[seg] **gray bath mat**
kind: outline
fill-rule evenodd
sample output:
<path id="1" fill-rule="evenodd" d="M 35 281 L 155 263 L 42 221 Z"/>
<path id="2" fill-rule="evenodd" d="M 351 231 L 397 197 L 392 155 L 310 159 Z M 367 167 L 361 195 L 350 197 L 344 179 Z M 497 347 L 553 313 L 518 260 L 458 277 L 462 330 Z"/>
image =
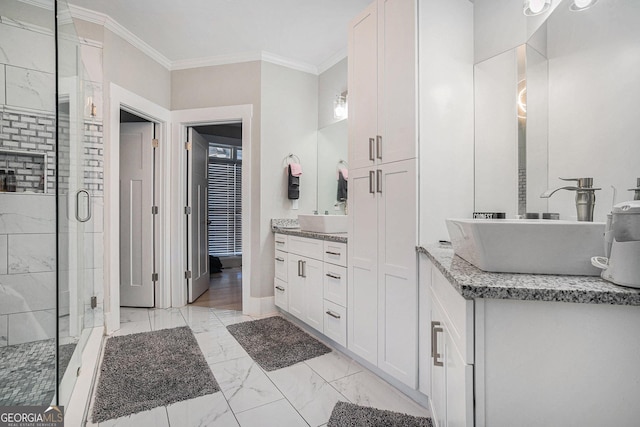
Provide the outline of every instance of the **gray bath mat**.
<path id="1" fill-rule="evenodd" d="M 254 361 L 267 371 L 271 371 L 289 366 L 299 362 L 331 352 L 329 348 L 294 325 L 281 317 L 272 317 L 264 319 L 240 323 L 227 326 L 229 331 L 248 353 Z"/>
<path id="2" fill-rule="evenodd" d="M 396 412 L 357 405 L 350 403 L 339 401 L 335 405 L 328 423 L 326 427 L 344 427 L 348 426 L 367 427 L 434 427 L 430 418 L 418 417 Z"/>
<path id="3" fill-rule="evenodd" d="M 187 327 L 176 328 L 114 337 L 107 339 L 93 410 L 93 422 L 96 423 L 216 392 L 220 389 L 191 330 Z"/>

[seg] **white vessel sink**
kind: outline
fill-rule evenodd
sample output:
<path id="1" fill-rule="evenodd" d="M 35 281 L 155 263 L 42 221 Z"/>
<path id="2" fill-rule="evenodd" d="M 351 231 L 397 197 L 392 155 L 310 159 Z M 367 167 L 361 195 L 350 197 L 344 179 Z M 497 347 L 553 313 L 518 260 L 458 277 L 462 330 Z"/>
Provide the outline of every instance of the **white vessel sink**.
<path id="1" fill-rule="evenodd" d="M 310 214 L 306 215 L 298 214 L 298 220 L 301 230 L 306 231 L 322 233 L 346 233 L 348 225 L 348 217 L 345 215 L 316 215 Z"/>
<path id="2" fill-rule="evenodd" d="M 552 220 L 494 220 L 472 219 L 447 219 L 446 223 L 455 253 L 459 256 L 482 270 L 494 272 L 573 275 L 598 276 L 601 271 L 591 265 L 590 257 L 604 255 L 603 235 L 605 228 L 605 222 L 587 222 Z"/>

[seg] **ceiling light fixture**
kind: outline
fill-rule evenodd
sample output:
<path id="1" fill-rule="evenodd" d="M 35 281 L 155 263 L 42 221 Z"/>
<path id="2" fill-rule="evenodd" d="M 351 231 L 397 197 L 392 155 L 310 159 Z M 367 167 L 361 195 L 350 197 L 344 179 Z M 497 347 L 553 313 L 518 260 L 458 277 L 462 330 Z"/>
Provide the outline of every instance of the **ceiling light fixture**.
<path id="1" fill-rule="evenodd" d="M 573 0 L 572 5 L 571 3 L 570 10 L 573 11 L 582 11 L 587 9 L 591 7 L 596 4 L 598 0 Z"/>
<path id="2" fill-rule="evenodd" d="M 523 11 L 524 15 L 529 16 L 533 16 L 538 15 L 545 12 L 550 8 L 551 4 L 551 0 L 524 0 L 524 7 Z M 583 0 L 581 1 L 587 1 Z"/>

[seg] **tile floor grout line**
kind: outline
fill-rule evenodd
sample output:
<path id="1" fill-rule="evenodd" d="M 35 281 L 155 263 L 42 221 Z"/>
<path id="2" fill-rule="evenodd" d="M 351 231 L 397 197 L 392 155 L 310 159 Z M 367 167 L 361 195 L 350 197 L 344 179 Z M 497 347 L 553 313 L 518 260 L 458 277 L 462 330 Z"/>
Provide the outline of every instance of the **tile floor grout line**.
<path id="1" fill-rule="evenodd" d="M 286 395 L 277 385 L 261 366 L 260 366 L 254 361 L 259 367 L 263 372 L 268 379 L 274 386 L 283 396 L 284 398 L 289 404 L 309 427 L 314 427 L 316 426 L 311 426 L 311 423 L 303 416 L 295 405 L 290 401 Z M 294 364 L 280 369 L 285 369 L 289 367 L 296 365 Z"/>

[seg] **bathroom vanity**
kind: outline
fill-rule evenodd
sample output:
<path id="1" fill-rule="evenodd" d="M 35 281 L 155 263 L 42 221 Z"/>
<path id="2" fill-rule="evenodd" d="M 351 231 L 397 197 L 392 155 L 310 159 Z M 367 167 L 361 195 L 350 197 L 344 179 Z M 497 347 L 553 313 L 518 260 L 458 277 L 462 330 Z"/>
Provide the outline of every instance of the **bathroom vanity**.
<path id="1" fill-rule="evenodd" d="M 455 255 L 450 246 L 419 247 L 420 257 L 420 391 L 429 395 L 434 419 L 439 426 L 589 426 L 604 425 L 627 426 L 637 425 L 640 415 L 637 398 L 640 394 L 640 333 L 640 290 L 615 286 L 597 277 L 488 273 L 480 270 Z"/>
<path id="2" fill-rule="evenodd" d="M 275 270 L 274 287 L 275 305 L 285 312 L 294 316 L 306 324 L 342 346 L 347 347 L 347 234 L 331 234 L 307 232 L 296 229 L 275 227 Z"/>

